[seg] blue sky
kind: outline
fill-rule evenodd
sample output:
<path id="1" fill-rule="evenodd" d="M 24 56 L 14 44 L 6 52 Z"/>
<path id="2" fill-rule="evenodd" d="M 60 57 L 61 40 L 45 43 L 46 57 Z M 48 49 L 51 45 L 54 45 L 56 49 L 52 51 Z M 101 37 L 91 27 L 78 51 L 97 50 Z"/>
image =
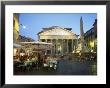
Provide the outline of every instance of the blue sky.
<path id="1" fill-rule="evenodd" d="M 26 28 L 22 28 L 24 27 L 20 26 L 20 34 L 27 37 L 31 37 L 32 39 L 37 40 L 38 38 L 37 33 L 41 31 L 43 27 L 44 28 L 54 26 L 59 26 L 65 28 L 72 28 L 72 30 L 74 33 L 79 35 L 80 31 L 80 19 L 82 15 L 83 21 L 83 28 L 84 32 L 85 32 L 91 28 L 94 26 L 92 26 L 95 20 L 96 18 L 97 20 L 97 14 L 93 13 L 20 13 L 19 20 L 20 24 L 22 24 L 26 26 Z"/>

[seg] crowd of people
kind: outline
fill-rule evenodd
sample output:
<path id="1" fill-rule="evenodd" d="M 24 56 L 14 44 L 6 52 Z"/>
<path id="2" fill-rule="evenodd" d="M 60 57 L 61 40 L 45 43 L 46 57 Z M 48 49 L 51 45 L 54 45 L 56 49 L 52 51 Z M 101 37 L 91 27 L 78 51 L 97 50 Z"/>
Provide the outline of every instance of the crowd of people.
<path id="1" fill-rule="evenodd" d="M 20 72 L 22 70 L 26 70 L 28 67 L 28 70 L 36 68 L 37 70 L 43 67 L 45 67 L 45 65 L 48 67 L 53 67 L 53 65 L 56 66 L 57 62 L 57 60 L 56 56 L 46 55 L 41 54 L 43 53 L 36 53 L 38 54 L 28 55 L 24 55 L 26 54 L 19 56 L 21 55 L 17 56 L 19 55 L 15 56 L 14 57 L 14 68 L 15 70 L 19 68 Z M 55 67 L 53 68 L 57 69 Z"/>

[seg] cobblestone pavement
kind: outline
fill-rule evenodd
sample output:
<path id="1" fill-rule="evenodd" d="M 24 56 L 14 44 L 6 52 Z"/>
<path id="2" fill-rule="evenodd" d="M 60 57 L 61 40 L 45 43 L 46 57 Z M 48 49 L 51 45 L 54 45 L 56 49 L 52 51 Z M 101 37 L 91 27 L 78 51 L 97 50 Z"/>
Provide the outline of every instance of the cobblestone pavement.
<path id="1" fill-rule="evenodd" d="M 75 58 L 71 59 L 68 59 L 68 57 L 66 57 L 58 61 L 57 69 L 55 70 L 49 69 L 47 70 L 46 68 L 46 70 L 42 68 L 38 70 L 39 69 L 35 70 L 37 69 L 31 71 L 19 72 L 15 72 L 15 75 L 96 75 L 97 73 L 97 63 L 94 61 L 92 61 L 88 60 L 90 61 L 84 60 L 82 61 L 78 59 L 73 59 Z"/>

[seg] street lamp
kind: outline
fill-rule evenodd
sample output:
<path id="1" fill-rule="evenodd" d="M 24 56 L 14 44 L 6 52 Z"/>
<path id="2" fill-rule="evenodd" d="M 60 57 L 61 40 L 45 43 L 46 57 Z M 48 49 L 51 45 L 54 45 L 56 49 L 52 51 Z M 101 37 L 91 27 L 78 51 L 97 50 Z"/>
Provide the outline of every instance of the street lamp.
<path id="1" fill-rule="evenodd" d="M 19 24 L 20 27 L 21 25 L 23 29 L 26 29 L 26 26 L 22 24 Z"/>
<path id="2" fill-rule="evenodd" d="M 20 30 L 22 29 L 26 29 L 26 26 L 22 24 L 19 24 L 19 27 L 21 26 L 21 28 L 19 28 L 19 35 L 20 35 Z"/>

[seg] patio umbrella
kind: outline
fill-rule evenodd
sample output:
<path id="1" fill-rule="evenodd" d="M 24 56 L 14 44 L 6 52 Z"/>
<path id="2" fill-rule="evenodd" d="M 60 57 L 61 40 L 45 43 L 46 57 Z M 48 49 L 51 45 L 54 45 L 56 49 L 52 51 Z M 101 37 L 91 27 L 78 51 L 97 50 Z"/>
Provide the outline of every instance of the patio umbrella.
<path id="1" fill-rule="evenodd" d="M 13 46 L 15 48 L 20 48 L 23 47 L 19 44 L 14 43 Z"/>
<path id="2" fill-rule="evenodd" d="M 52 46 L 52 43 L 43 42 L 37 41 L 33 41 L 35 42 L 20 42 L 20 44 L 24 46 L 26 48 L 30 48 L 34 51 L 43 51 L 51 48 L 47 46 Z"/>
<path id="3" fill-rule="evenodd" d="M 30 47 L 39 51 L 40 49 L 43 50 L 41 49 L 46 49 L 47 47 L 48 46 L 53 44 L 51 43 L 43 42 L 37 41 L 33 41 L 35 42 L 21 42 L 19 43 L 25 47 Z"/>
<path id="4" fill-rule="evenodd" d="M 29 47 L 32 48 L 33 52 L 32 50 L 33 53 L 36 52 L 38 57 L 39 57 L 39 52 L 42 51 L 46 50 L 48 47 L 46 47 L 52 45 L 52 43 L 43 42 L 37 41 L 33 41 L 35 42 L 20 42 L 20 44 L 27 48 Z"/>

